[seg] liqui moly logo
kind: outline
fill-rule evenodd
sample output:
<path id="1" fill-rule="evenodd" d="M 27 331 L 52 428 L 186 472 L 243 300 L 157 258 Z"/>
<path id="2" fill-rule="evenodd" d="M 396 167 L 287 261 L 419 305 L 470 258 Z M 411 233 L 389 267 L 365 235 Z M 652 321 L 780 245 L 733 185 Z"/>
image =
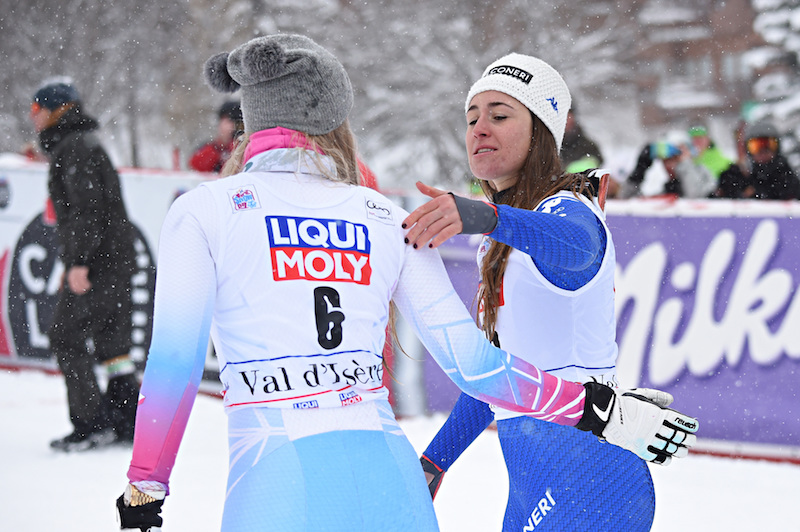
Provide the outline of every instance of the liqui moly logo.
<path id="1" fill-rule="evenodd" d="M 265 219 L 269 238 L 273 277 L 277 281 L 302 279 L 331 282 L 349 282 L 368 285 L 371 277 L 370 254 L 370 244 L 367 226 L 341 220 L 321 219 L 279 216 L 267 216 Z"/>

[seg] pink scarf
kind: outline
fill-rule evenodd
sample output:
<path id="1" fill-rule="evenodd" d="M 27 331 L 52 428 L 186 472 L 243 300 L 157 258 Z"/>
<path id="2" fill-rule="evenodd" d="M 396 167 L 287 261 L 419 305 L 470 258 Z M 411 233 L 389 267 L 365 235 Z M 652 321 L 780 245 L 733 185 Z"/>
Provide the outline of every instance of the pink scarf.
<path id="1" fill-rule="evenodd" d="M 250 135 L 249 142 L 244 154 L 244 162 L 246 162 L 252 157 L 258 154 L 272 149 L 291 148 L 302 148 L 313 149 L 307 139 L 304 133 L 297 131 L 281 127 L 277 127 L 255 132 Z M 325 155 L 320 149 L 314 149 L 319 153 Z"/>

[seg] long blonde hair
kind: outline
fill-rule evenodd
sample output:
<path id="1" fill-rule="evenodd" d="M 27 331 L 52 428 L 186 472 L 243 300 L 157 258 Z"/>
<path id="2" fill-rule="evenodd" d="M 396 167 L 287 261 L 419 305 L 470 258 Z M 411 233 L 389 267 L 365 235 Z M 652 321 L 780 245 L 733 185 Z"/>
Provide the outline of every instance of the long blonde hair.
<path id="1" fill-rule="evenodd" d="M 592 199 L 593 193 L 584 177 L 579 174 L 567 174 L 563 172 L 555 140 L 551 132 L 537 116 L 531 113 L 533 122 L 531 146 L 516 183 L 496 198 L 495 191 L 486 180 L 480 180 L 480 185 L 485 195 L 490 201 L 528 210 L 534 209 L 543 199 L 562 190 L 571 190 L 576 196 L 582 194 Z M 494 338 L 503 277 L 512 247 L 492 239 L 489 248 L 482 261 L 480 270 L 481 284 L 477 296 L 483 310 L 483 331 L 490 340 Z"/>
<path id="2" fill-rule="evenodd" d="M 357 147 L 356 140 L 349 125 L 349 121 L 345 120 L 343 124 L 331 132 L 321 135 L 308 135 L 299 131 L 295 131 L 295 135 L 304 137 L 314 154 L 314 160 L 318 169 L 330 180 L 352 184 L 359 184 L 360 179 L 357 156 Z M 243 165 L 244 154 L 250 139 L 249 135 L 245 134 L 240 139 L 231 156 L 222 168 L 221 177 L 225 177 L 241 172 Z M 328 167 L 323 164 L 320 152 L 333 160 L 336 170 L 335 174 L 329 171 Z"/>

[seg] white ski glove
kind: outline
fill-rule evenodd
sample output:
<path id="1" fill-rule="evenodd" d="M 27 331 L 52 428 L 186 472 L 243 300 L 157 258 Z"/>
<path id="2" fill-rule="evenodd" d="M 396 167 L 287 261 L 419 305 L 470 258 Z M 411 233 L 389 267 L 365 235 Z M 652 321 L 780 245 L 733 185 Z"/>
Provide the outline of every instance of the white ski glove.
<path id="1" fill-rule="evenodd" d="M 608 442 L 628 450 L 647 461 L 667 466 L 673 457 L 679 458 L 687 455 L 689 450 L 696 442 L 695 433 L 700 425 L 696 419 L 666 407 L 672 403 L 673 397 L 666 392 L 643 388 L 624 390 L 614 389 L 595 382 L 584 383 L 586 390 L 584 415 L 576 426 L 579 430 L 589 431 Z"/>

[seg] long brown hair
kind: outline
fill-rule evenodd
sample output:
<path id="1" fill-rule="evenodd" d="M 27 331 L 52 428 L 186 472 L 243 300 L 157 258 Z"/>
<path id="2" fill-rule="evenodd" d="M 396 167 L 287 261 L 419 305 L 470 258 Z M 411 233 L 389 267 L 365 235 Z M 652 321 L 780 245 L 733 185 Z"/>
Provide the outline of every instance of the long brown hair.
<path id="1" fill-rule="evenodd" d="M 488 200 L 518 208 L 532 210 L 544 199 L 562 190 L 571 190 L 576 196 L 583 194 L 592 199 L 594 194 L 587 180 L 579 174 L 567 174 L 563 172 L 555 140 L 551 132 L 537 116 L 531 113 L 533 124 L 531 145 L 517 182 L 497 198 L 488 181 L 480 180 L 480 185 Z M 483 329 L 488 339 L 494 337 L 503 276 L 506 269 L 507 261 L 512 248 L 492 239 L 489 248 L 481 263 L 480 276 L 482 281 L 477 296 L 483 310 Z"/>

